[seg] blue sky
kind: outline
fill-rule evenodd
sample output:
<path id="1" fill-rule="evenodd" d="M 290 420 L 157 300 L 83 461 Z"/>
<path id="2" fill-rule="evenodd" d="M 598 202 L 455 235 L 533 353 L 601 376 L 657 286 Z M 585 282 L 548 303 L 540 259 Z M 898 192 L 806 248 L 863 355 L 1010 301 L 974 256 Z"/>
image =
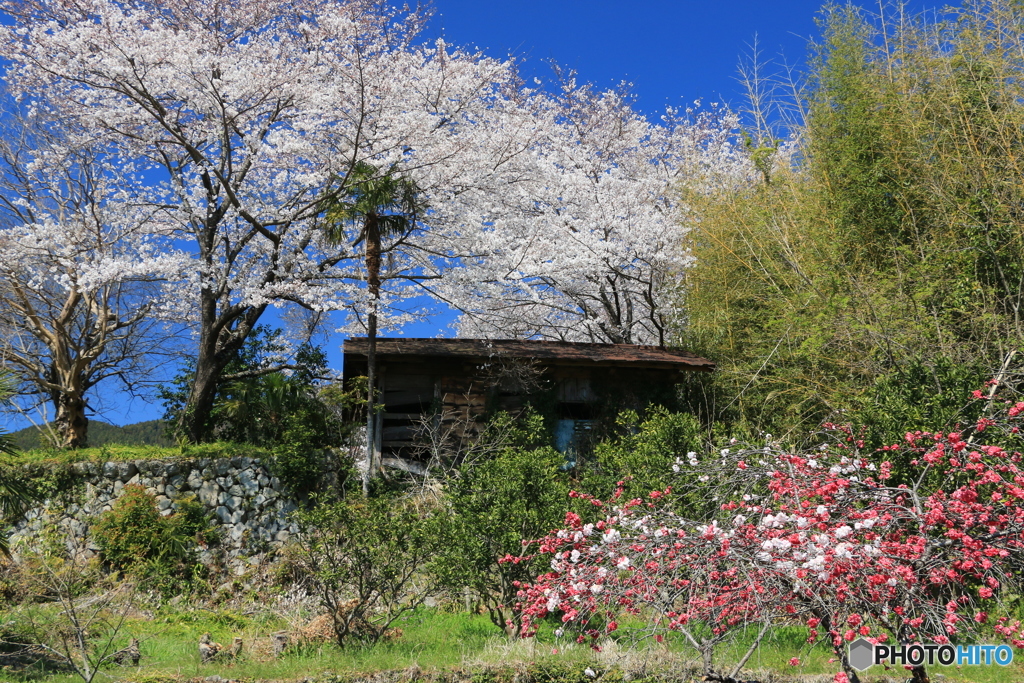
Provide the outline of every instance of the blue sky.
<path id="1" fill-rule="evenodd" d="M 764 58 L 777 58 L 781 52 L 789 63 L 802 66 L 809 38 L 816 34 L 815 18 L 821 5 L 817 0 L 777 0 L 773 2 L 746 0 L 433 0 L 435 13 L 424 38 L 444 37 L 450 44 L 476 48 L 493 57 L 514 56 L 521 61 L 524 76 L 549 78 L 551 61 L 576 71 L 579 79 L 606 89 L 626 80 L 631 83 L 638 110 L 655 119 L 666 105 L 684 106 L 697 99 L 739 106 L 743 94 L 736 80 L 738 62 L 756 38 Z M 96 418 L 119 425 L 159 417 L 163 410 L 157 405 L 110 395 L 94 403 L 105 408 Z M 404 337 L 450 335 L 451 313 L 441 313 L 429 322 L 406 327 Z M 333 366 L 340 371 L 340 335 L 333 335 L 323 343 Z M 23 427 L 25 420 L 15 420 L 7 428 Z"/>
<path id="2" fill-rule="evenodd" d="M 434 0 L 435 15 L 427 32 L 432 36 L 442 36 L 452 44 L 476 47 L 493 56 L 513 55 L 524 60 L 524 73 L 544 77 L 551 73 L 546 63 L 551 60 L 577 71 L 580 79 L 608 88 L 624 80 L 632 82 L 639 110 L 653 116 L 668 104 L 678 105 L 697 99 L 738 103 L 741 92 L 735 80 L 738 60 L 756 36 L 763 52 L 769 58 L 783 51 L 789 61 L 797 64 L 805 58 L 807 40 L 816 33 L 815 18 L 822 2 L 815 0 L 503 0 Z"/>

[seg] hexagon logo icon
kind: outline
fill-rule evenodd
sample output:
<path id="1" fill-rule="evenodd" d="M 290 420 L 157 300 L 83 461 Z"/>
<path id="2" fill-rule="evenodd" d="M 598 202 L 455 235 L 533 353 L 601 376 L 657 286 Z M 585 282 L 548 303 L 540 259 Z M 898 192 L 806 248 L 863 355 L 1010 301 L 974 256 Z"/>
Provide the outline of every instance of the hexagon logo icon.
<path id="1" fill-rule="evenodd" d="M 874 645 L 862 637 L 850 643 L 848 650 L 848 656 L 850 664 L 853 668 L 859 671 L 863 671 L 874 665 Z"/>

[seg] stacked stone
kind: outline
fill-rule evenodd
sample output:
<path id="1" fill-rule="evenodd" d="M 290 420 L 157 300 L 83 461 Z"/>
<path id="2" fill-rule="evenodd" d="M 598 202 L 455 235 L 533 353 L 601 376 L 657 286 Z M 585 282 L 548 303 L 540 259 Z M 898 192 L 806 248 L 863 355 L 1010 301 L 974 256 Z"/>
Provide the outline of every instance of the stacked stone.
<path id="1" fill-rule="evenodd" d="M 211 515 L 213 526 L 220 526 L 221 548 L 230 565 L 240 563 L 245 557 L 284 545 L 298 529 L 288 516 L 297 508 L 289 494 L 258 458 L 234 457 L 220 459 L 144 460 L 98 463 L 78 463 L 74 466 L 84 483 L 84 490 L 71 504 L 50 500 L 43 507 L 29 511 L 25 520 L 17 525 L 12 541 L 16 547 L 19 538 L 31 538 L 49 524 L 69 532 L 91 552 L 98 550 L 87 538 L 88 529 L 98 515 L 110 510 L 126 485 L 138 484 L 156 496 L 157 508 L 163 516 L 173 514 L 181 497 L 193 494 Z M 210 560 L 210 551 L 203 551 L 201 559 Z"/>

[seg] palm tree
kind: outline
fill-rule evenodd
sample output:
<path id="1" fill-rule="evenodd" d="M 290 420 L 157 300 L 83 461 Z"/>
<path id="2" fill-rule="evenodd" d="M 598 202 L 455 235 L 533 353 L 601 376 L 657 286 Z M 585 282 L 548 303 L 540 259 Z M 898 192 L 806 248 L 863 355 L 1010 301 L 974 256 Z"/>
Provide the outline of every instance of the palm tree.
<path id="1" fill-rule="evenodd" d="M 3 467 L 0 471 L 0 531 L 5 526 L 18 520 L 30 506 L 31 499 L 23 482 L 13 474 L 13 470 L 9 467 Z M 0 371 L 0 403 L 8 401 L 15 393 L 14 379 L 10 373 Z M 0 429 L 0 459 L 15 455 L 17 450 L 10 435 Z M 0 533 L 0 553 L 9 558 L 10 554 L 6 534 Z"/>
<path id="2" fill-rule="evenodd" d="M 355 225 L 360 229 L 353 245 L 364 244 L 367 289 L 371 299 L 371 305 L 367 317 L 367 469 L 363 479 L 363 492 L 367 494 L 370 479 L 379 466 L 379 445 L 376 439 L 377 421 L 382 419 L 375 407 L 377 318 L 381 283 L 381 259 L 384 252 L 383 238 L 394 237 L 386 251 L 396 249 L 416 228 L 419 216 L 427 209 L 416 182 L 396 174 L 393 168 L 382 174 L 368 162 L 357 162 L 344 179 L 342 192 L 327 203 L 326 210 L 328 240 L 341 244 L 347 237 L 346 228 Z"/>

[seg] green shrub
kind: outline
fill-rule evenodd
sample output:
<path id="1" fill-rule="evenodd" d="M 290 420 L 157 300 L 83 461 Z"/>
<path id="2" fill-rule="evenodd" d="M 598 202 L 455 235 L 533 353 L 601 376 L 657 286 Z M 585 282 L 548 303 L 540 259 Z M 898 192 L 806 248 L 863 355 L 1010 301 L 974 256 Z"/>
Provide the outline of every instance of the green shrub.
<path id="1" fill-rule="evenodd" d="M 568 474 L 562 470 L 566 458 L 551 447 L 530 448 L 510 444 L 492 458 L 465 463 L 446 487 L 444 501 L 448 514 L 444 523 L 443 540 L 432 564 L 432 571 L 449 591 L 460 592 L 467 586 L 476 593 L 496 626 L 504 630 L 510 621 L 515 625 L 519 618 L 511 608 L 516 602 L 517 582 L 530 582 L 548 568 L 544 561 L 533 559 L 516 562 L 500 562 L 507 555 L 518 556 L 523 552 L 522 540 L 542 537 L 563 522 L 569 502 Z M 527 421 L 523 435 L 512 436 L 511 443 L 521 438 L 528 443 L 531 422 Z M 532 426 L 539 427 L 539 419 Z"/>
<path id="2" fill-rule="evenodd" d="M 200 577 L 204 570 L 197 560 L 197 541 L 211 542 L 210 524 L 204 509 L 196 500 L 187 498 L 180 500 L 177 513 L 167 516 L 161 516 L 156 506 L 156 497 L 140 485 L 127 485 L 111 510 L 101 515 L 91 531 L 99 546 L 104 563 L 113 570 L 139 575 L 152 579 L 161 591 L 175 589 Z"/>
<path id="3" fill-rule="evenodd" d="M 422 580 L 421 569 L 438 548 L 437 517 L 429 512 L 417 510 L 407 499 L 370 498 L 351 501 L 320 501 L 297 517 L 303 531 L 295 558 L 312 582 L 321 604 L 333 618 L 333 628 L 338 644 L 343 647 L 351 641 L 373 644 L 386 636 L 391 625 L 398 617 L 419 607 L 434 587 Z"/>
<path id="4" fill-rule="evenodd" d="M 673 473 L 677 460 L 687 462 L 698 453 L 705 454 L 707 433 L 696 417 L 686 413 L 673 413 L 661 408 L 654 408 L 642 423 L 634 411 L 623 412 L 617 420 L 619 435 L 596 445 L 592 461 L 584 467 L 579 488 L 602 499 L 610 495 L 621 481 L 625 499 L 644 497 L 652 491 L 679 486 L 681 474 Z M 698 513 L 707 497 L 677 496 L 676 505 L 690 513 Z M 694 471 L 691 467 L 679 468 L 685 472 Z"/>
<path id="5" fill-rule="evenodd" d="M 190 493 L 178 498 L 175 502 L 176 510 L 174 514 L 164 518 L 169 526 L 171 535 L 178 538 L 193 539 L 198 543 L 209 546 L 218 544 L 221 539 L 220 529 L 211 526 L 211 517 L 205 506 L 198 499 L 194 494 Z"/>
<path id="6" fill-rule="evenodd" d="M 116 570 L 130 570 L 139 562 L 154 555 L 158 550 L 167 526 L 157 510 L 155 497 L 140 485 L 127 485 L 110 511 L 101 515 L 93 530 L 93 534 L 99 543 L 104 561 Z"/>

